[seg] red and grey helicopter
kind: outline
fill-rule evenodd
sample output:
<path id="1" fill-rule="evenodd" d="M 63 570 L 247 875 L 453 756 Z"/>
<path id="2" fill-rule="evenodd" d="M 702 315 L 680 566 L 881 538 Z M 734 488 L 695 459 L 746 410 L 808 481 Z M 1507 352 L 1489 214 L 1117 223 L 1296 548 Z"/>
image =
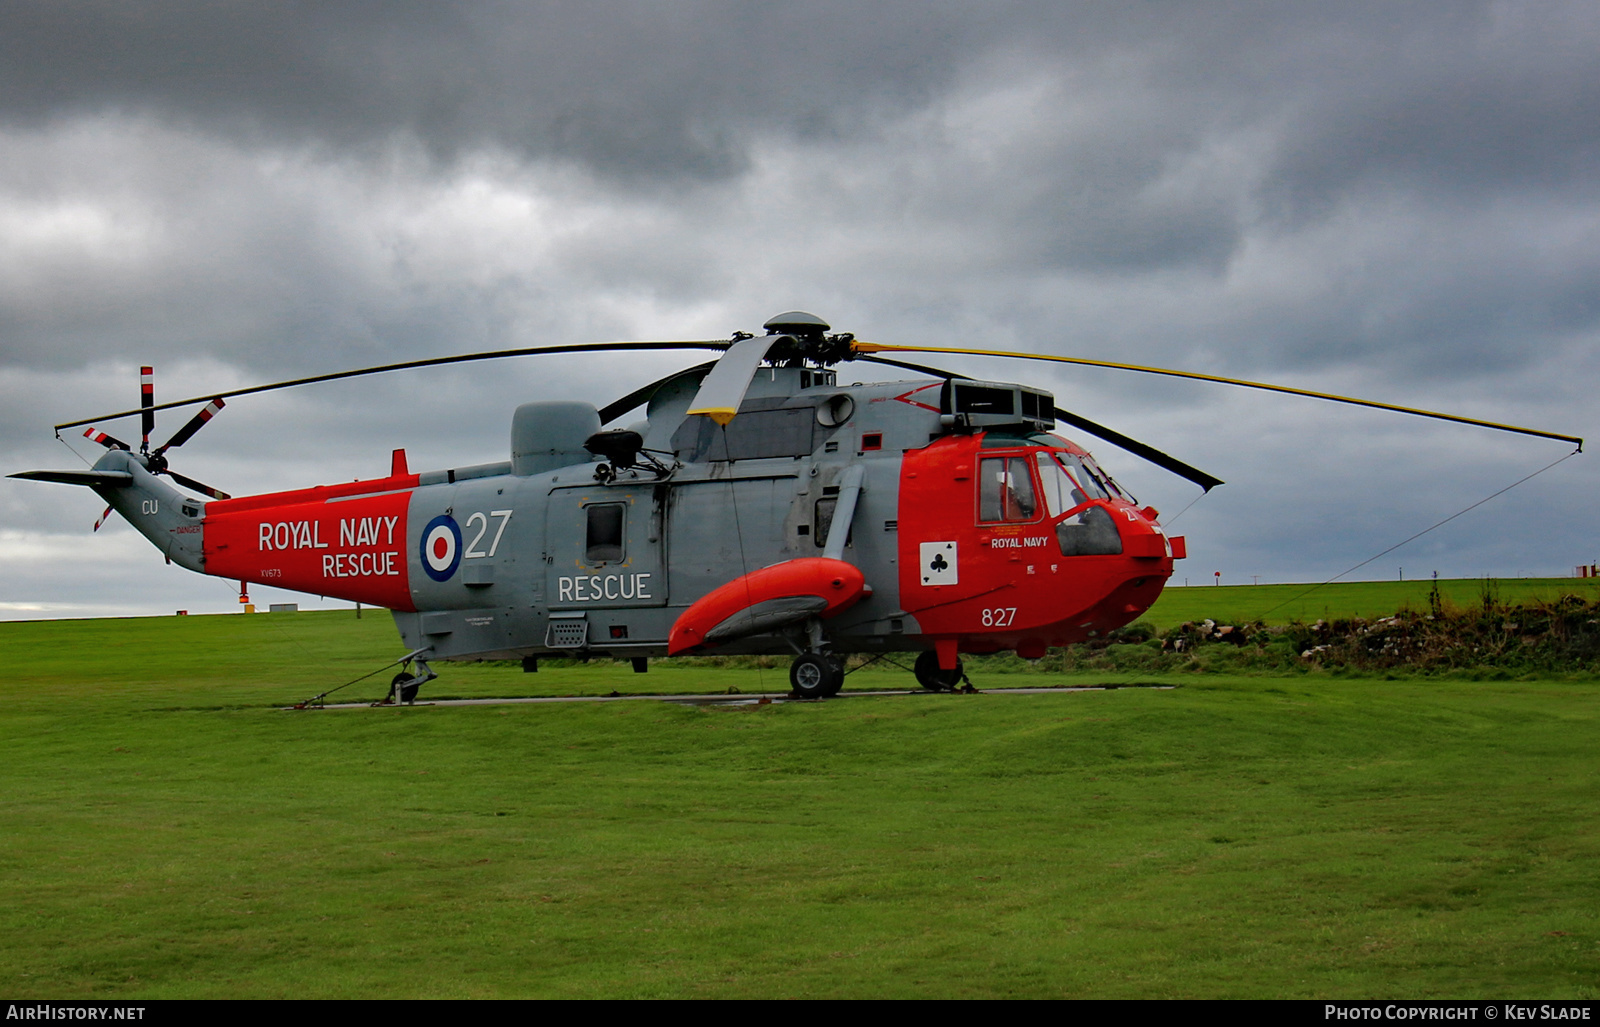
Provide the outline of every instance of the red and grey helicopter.
<path id="1" fill-rule="evenodd" d="M 1060 423 L 1134 453 L 1208 490 L 1222 481 L 1136 440 L 1057 407 L 1051 394 L 1031 386 L 976 380 L 888 355 L 921 352 L 1008 356 L 1172 375 L 1351 403 L 1572 442 L 1576 437 L 1280 386 L 1096 360 L 957 348 L 868 343 L 838 332 L 813 314 L 793 310 L 770 319 L 762 336 L 740 332 L 727 340 L 574 344 L 451 356 L 322 375 L 157 405 L 145 367 L 140 408 L 55 426 L 57 431 L 126 416 L 142 417 L 139 449 L 90 426 L 84 434 L 108 449 L 90 471 L 26 471 L 11 476 L 89 486 L 172 561 L 196 572 L 389 608 L 407 650 L 391 698 L 411 702 L 438 660 L 519 659 L 530 672 L 542 657 L 610 656 L 645 671 L 648 658 L 702 653 L 793 654 L 790 682 L 802 697 L 828 697 L 841 689 L 846 654 L 917 653 L 913 673 L 926 689 L 955 689 L 964 679 L 960 655 L 1012 651 L 1028 658 L 1123 627 L 1151 607 L 1187 548 L 1076 444 L 1055 432 Z M 387 477 L 236 499 L 170 469 L 168 458 L 234 396 L 394 370 L 522 355 L 691 348 L 723 351 L 718 359 L 654 382 L 602 408 L 570 401 L 524 403 L 513 413 L 507 461 L 414 473 L 398 449 Z M 833 367 L 861 359 L 926 376 L 915 380 L 841 386 Z M 150 449 L 155 411 L 203 402 L 207 405 L 163 445 Z M 647 417 L 627 427 L 606 427 L 643 405 Z"/>

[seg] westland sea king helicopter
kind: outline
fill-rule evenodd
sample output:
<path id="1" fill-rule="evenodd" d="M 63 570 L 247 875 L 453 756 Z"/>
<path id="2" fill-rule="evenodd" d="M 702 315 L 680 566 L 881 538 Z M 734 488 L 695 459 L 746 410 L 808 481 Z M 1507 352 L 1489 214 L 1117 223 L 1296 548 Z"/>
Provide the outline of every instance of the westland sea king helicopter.
<path id="1" fill-rule="evenodd" d="M 91 426 L 83 433 L 108 450 L 89 471 L 24 471 L 14 477 L 89 486 L 174 563 L 199 573 L 389 608 L 406 648 L 389 699 L 410 703 L 438 660 L 520 659 L 531 672 L 541 658 L 609 656 L 646 670 L 648 658 L 694 654 L 793 654 L 790 680 L 798 696 L 820 699 L 839 692 L 848 654 L 915 653 L 914 676 L 926 689 L 954 689 L 965 680 L 960 655 L 1013 651 L 1024 658 L 1106 634 L 1135 620 L 1153 604 L 1187 548 L 1080 446 L 1056 433 L 1058 422 L 1130 452 L 1209 490 L 1221 480 L 1131 438 L 1055 406 L 1052 394 L 1031 386 L 979 380 L 889 356 L 911 352 L 1005 356 L 1179 376 L 1367 406 L 1576 443 L 1576 437 L 1274 385 L 1079 358 L 946 347 L 867 343 L 799 310 L 772 317 L 761 336 L 740 332 L 726 340 L 573 344 L 442 357 L 317 376 L 156 405 L 149 367 L 144 368 L 140 408 L 57 425 L 56 431 L 134 415 L 142 418 L 139 449 Z M 237 499 L 171 469 L 168 453 L 189 441 L 229 397 L 387 371 L 513 356 L 695 348 L 722 351 L 717 359 L 653 382 L 601 408 L 571 400 L 524 403 L 512 416 L 508 461 L 413 473 L 397 449 L 387 477 Z M 917 380 L 841 385 L 833 368 L 844 361 L 868 361 L 925 376 Z M 155 411 L 206 402 L 164 445 L 150 448 Z M 606 428 L 643 405 L 644 421 Z"/>

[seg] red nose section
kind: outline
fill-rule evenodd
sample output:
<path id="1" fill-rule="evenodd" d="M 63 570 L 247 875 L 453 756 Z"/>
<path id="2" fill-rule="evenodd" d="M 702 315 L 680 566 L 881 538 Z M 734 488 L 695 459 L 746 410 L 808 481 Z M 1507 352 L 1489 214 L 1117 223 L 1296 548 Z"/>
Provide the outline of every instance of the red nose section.
<path id="1" fill-rule="evenodd" d="M 695 648 L 714 645 L 803 621 L 812 616 L 828 619 L 858 602 L 867 592 L 863 573 L 851 564 L 835 559 L 815 557 L 791 560 L 755 571 L 720 586 L 690 606 L 677 620 L 669 636 L 669 655 L 678 655 Z"/>

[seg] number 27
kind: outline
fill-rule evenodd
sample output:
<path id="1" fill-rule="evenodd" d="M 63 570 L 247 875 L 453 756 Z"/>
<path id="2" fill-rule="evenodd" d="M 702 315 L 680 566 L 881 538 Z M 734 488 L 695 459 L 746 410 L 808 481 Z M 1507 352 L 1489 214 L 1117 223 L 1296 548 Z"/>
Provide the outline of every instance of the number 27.
<path id="1" fill-rule="evenodd" d="M 503 532 L 514 511 L 508 510 L 490 511 L 490 515 L 500 519 L 500 524 L 493 537 L 489 551 L 485 553 L 477 548 L 488 529 L 488 519 L 483 512 L 475 512 L 466 520 L 469 530 L 474 522 L 480 522 L 481 526 L 464 553 L 464 558 L 481 558 L 494 556 Z"/>

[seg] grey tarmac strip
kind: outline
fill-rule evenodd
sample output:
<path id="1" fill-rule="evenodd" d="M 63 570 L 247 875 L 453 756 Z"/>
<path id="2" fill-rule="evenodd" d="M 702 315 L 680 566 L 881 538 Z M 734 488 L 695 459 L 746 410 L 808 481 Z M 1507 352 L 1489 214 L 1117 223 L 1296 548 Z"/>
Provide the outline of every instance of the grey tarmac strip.
<path id="1" fill-rule="evenodd" d="M 460 699 L 425 701 L 412 704 L 413 708 L 434 706 L 447 707 L 522 704 L 546 704 L 653 700 L 691 705 L 747 705 L 818 702 L 822 700 L 799 699 L 786 692 L 718 693 L 691 695 L 636 694 L 624 695 Z M 977 694 L 1028 695 L 1130 689 L 1172 690 L 1178 686 L 1149 684 L 1117 684 L 1092 686 L 993 688 L 979 690 Z M 898 690 L 842 692 L 834 698 L 876 697 L 947 694 L 914 689 Z M 341 710 L 406 708 L 368 702 L 330 704 L 312 709 Z"/>

